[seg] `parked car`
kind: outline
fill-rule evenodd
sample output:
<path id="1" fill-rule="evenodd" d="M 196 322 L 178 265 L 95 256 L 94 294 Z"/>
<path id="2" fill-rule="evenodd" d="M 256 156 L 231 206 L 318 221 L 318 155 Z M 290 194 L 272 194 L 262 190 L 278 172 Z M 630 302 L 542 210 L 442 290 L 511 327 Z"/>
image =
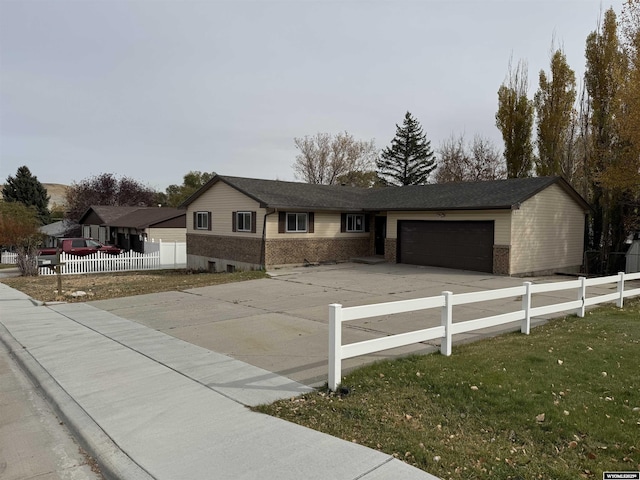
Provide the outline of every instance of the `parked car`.
<path id="1" fill-rule="evenodd" d="M 84 256 L 89 255 L 98 251 L 114 255 L 120 254 L 122 250 L 114 246 L 109 245 L 105 245 L 91 238 L 66 238 L 60 240 L 60 250 L 65 253 L 78 256 Z M 47 256 L 56 255 L 58 248 L 41 248 L 38 254 L 42 256 Z"/>

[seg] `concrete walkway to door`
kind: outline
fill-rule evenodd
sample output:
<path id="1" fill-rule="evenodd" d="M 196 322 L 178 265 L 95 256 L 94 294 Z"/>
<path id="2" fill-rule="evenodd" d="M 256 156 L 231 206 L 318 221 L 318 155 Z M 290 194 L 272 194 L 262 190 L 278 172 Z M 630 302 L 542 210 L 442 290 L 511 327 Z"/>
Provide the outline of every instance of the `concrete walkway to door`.
<path id="1" fill-rule="evenodd" d="M 328 304 L 335 303 L 351 306 L 433 296 L 447 290 L 457 293 L 496 289 L 521 285 L 525 280 L 537 283 L 567 280 L 567 277 L 519 278 L 464 271 L 386 263 L 373 265 L 345 263 L 334 265 L 282 269 L 269 272 L 272 278 L 246 282 L 191 289 L 186 291 L 154 294 L 91 302 L 91 305 L 213 351 L 224 354 L 307 385 L 316 386 L 327 382 L 328 330 Z M 345 324 L 343 330 L 343 344 L 440 325 L 440 311 L 431 310 L 400 315 L 377 317 Z M 457 307 L 454 311 L 455 321 L 512 311 L 520 309 L 520 300 L 515 298 Z M 384 358 L 407 354 L 434 351 L 439 344 L 418 344 L 343 361 L 343 370 Z M 575 299 L 575 291 L 563 291 L 536 296 L 535 306 Z M 454 342 L 468 341 L 520 327 L 514 323 L 512 329 L 494 329 L 454 337 Z M 545 318 L 535 318 L 534 325 L 544 322 Z M 601 287 L 602 293 L 610 292 L 609 287 Z"/>

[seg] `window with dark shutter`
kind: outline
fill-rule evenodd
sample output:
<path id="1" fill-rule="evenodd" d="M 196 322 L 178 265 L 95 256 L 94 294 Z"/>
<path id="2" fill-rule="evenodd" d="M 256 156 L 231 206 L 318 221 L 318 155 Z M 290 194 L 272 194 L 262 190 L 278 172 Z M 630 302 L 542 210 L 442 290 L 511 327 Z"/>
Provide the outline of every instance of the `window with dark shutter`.
<path id="1" fill-rule="evenodd" d="M 310 212 L 307 214 L 308 218 L 308 232 L 310 233 L 314 233 L 314 212 Z"/>
<path id="2" fill-rule="evenodd" d="M 253 212 L 236 212 L 235 219 L 235 225 L 236 231 L 243 232 L 251 232 L 253 228 L 253 224 L 252 217 L 254 217 Z"/>

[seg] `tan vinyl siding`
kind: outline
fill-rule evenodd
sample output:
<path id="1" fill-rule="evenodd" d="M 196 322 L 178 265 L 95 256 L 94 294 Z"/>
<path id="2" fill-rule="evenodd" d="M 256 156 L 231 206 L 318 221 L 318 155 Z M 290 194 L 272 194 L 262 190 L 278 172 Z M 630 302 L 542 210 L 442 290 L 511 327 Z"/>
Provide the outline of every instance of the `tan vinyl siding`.
<path id="1" fill-rule="evenodd" d="M 290 239 L 305 239 L 328 238 L 360 238 L 369 236 L 370 232 L 341 232 L 341 212 L 314 212 L 314 233 L 279 233 L 278 228 L 278 211 L 267 217 L 267 238 Z"/>
<path id="2" fill-rule="evenodd" d="M 254 237 L 261 237 L 265 209 L 261 208 L 259 203 L 235 189 L 222 182 L 217 182 L 202 195 L 191 203 L 188 207 L 186 220 L 187 224 L 187 232 L 190 233 L 231 236 Z M 232 212 L 245 211 L 256 212 L 256 233 L 232 231 Z M 193 225 L 193 213 L 199 211 L 212 212 L 212 227 L 210 231 L 204 230 L 194 230 Z"/>
<path id="3" fill-rule="evenodd" d="M 582 208 L 558 185 L 552 185 L 523 203 L 519 210 L 513 210 L 511 249 L 511 274 L 561 270 L 566 267 L 582 265 L 585 213 Z"/>
<path id="4" fill-rule="evenodd" d="M 164 242 L 186 242 L 186 229 L 182 228 L 149 228 L 147 232 L 147 237 L 148 241 L 152 241 L 157 242 L 161 241 Z"/>
<path id="5" fill-rule="evenodd" d="M 443 211 L 444 217 L 437 214 L 440 212 L 397 212 L 391 211 L 387 213 L 387 238 L 392 239 L 397 239 L 397 222 L 400 220 L 419 220 L 442 221 L 494 221 L 494 244 L 499 245 L 509 245 L 511 238 L 511 224 L 510 220 L 511 210 L 489 210 L 487 211 Z"/>

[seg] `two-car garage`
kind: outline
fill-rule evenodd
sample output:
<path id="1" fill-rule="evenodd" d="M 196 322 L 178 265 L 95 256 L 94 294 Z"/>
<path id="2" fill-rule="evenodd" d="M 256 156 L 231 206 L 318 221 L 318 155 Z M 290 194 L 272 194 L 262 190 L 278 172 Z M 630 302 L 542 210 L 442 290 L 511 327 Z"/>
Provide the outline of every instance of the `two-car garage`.
<path id="1" fill-rule="evenodd" d="M 401 263 L 488 272 L 493 273 L 494 221 L 458 221 L 398 220 L 398 240 L 397 261 Z"/>

